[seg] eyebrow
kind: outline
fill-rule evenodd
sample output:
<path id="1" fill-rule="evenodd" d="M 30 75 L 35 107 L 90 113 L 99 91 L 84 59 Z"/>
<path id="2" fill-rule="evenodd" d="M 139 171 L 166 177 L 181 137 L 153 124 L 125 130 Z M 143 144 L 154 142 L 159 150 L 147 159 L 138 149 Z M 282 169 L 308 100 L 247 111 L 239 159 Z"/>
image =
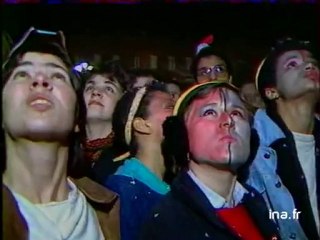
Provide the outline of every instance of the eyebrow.
<path id="1" fill-rule="evenodd" d="M 66 69 L 63 67 L 57 64 L 50 62 L 46 62 L 48 63 L 43 64 L 44 66 L 49 67 L 57 68 L 62 70 L 67 73 L 68 73 L 67 69 Z M 29 61 L 25 61 L 20 63 L 19 62 L 18 67 L 21 66 L 32 66 L 35 64 Z"/>
<path id="2" fill-rule="evenodd" d="M 109 85 L 110 84 L 114 86 L 116 88 L 121 90 L 113 81 L 109 80 L 105 81 L 104 80 L 103 84 L 108 84 Z M 92 85 L 96 85 L 96 82 L 92 80 L 89 80 L 86 84 L 86 86 L 91 84 Z"/>
<path id="3" fill-rule="evenodd" d="M 246 110 L 245 106 L 237 105 L 238 104 L 234 104 L 230 105 L 231 108 L 235 108 L 244 110 L 245 111 Z"/>
<path id="4" fill-rule="evenodd" d="M 197 69 L 197 70 L 201 70 L 211 68 L 217 66 L 221 66 L 226 67 L 226 64 L 222 63 L 219 63 L 219 64 L 208 66 L 204 66 Z"/>

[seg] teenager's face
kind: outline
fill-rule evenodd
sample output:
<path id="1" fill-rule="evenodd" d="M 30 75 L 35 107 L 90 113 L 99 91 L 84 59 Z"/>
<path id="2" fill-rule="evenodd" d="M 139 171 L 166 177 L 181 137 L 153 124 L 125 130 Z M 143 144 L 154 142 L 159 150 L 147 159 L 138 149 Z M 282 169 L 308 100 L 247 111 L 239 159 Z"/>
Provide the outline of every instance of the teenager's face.
<path id="1" fill-rule="evenodd" d="M 227 81 L 228 83 L 230 75 L 227 70 L 226 62 L 219 57 L 214 55 L 209 55 L 211 56 L 204 57 L 199 60 L 197 68 L 197 82 L 199 83 L 203 83 L 213 81 Z"/>
<path id="2" fill-rule="evenodd" d="M 71 83 L 68 69 L 61 59 L 53 55 L 34 52 L 28 52 L 23 55 L 14 69 L 3 89 L 2 97 L 3 119 L 3 126 L 5 131 L 14 138 L 22 137 L 31 139 L 44 140 L 53 139 L 66 136 L 73 130 L 75 117 L 76 103 L 76 95 Z"/>
<path id="3" fill-rule="evenodd" d="M 219 168 L 235 170 L 244 163 L 245 163 L 249 155 L 250 149 L 250 128 L 248 112 L 237 94 L 231 90 L 224 88 L 213 89 L 205 96 L 194 100 L 190 105 L 185 115 L 185 122 L 188 134 L 190 152 L 193 160 L 201 164 L 207 164 Z"/>
<path id="4" fill-rule="evenodd" d="M 122 95 L 121 85 L 116 81 L 112 81 L 106 76 L 98 74 L 93 76 L 87 81 L 83 94 L 84 99 L 87 110 L 87 121 L 112 121 L 112 115 L 114 111 L 116 104 Z"/>
<path id="5" fill-rule="evenodd" d="M 151 124 L 152 132 L 153 136 L 160 142 L 162 141 L 163 137 L 162 125 L 165 120 L 167 117 L 172 115 L 175 102 L 171 95 L 168 93 L 163 92 L 159 91 L 155 91 L 157 92 L 154 92 L 152 98 L 148 107 L 148 112 L 149 114 L 146 120 Z"/>
<path id="6" fill-rule="evenodd" d="M 290 99 L 298 97 L 308 92 L 319 91 L 320 86 L 319 71 L 319 66 L 317 61 L 315 60 L 310 52 L 305 50 L 294 50 L 292 51 L 287 51 L 280 55 L 276 64 L 276 69 L 277 89 L 282 97 L 286 99 Z"/>

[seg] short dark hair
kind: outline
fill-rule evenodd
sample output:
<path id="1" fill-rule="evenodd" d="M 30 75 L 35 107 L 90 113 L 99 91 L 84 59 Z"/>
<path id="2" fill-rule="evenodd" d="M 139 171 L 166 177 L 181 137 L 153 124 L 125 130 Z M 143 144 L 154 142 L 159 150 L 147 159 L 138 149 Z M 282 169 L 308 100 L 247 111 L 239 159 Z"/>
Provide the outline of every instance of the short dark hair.
<path id="1" fill-rule="evenodd" d="M 257 70 L 256 77 L 256 86 L 260 94 L 266 105 L 270 105 L 273 101 L 268 99 L 265 94 L 265 88 L 270 87 L 276 87 L 276 66 L 279 56 L 286 52 L 294 50 L 306 50 L 310 52 L 318 61 L 319 59 L 319 49 L 309 41 L 304 41 L 296 39 L 290 38 L 285 38 L 277 41 L 270 51 L 261 64 L 259 69 Z"/>
<path id="2" fill-rule="evenodd" d="M 128 90 L 129 84 L 130 81 L 129 76 L 126 71 L 122 66 L 119 61 L 110 61 L 106 62 L 103 62 L 95 66 L 94 65 L 92 70 L 88 71 L 86 71 L 82 76 L 83 81 L 82 88 L 83 91 L 87 81 L 91 78 L 96 75 L 102 75 L 108 77 L 112 81 L 117 81 L 120 85 L 122 89 L 122 91 L 124 91 Z"/>
<path id="3" fill-rule="evenodd" d="M 125 139 L 125 128 L 133 101 L 139 89 L 132 89 L 127 91 L 118 102 L 115 108 L 113 115 L 112 124 L 115 135 L 115 139 L 114 144 L 122 147 L 126 145 L 126 148 L 130 150 L 131 155 L 135 155 L 137 150 L 137 144 L 133 133 L 132 135 L 131 142 L 127 146 Z M 139 106 L 133 118 L 140 117 L 144 119 L 148 117 L 149 115 L 148 107 L 154 95 L 154 93 L 158 91 L 163 92 L 167 92 L 164 84 L 160 82 L 154 82 L 150 85 L 146 86 L 146 93 L 142 98 L 140 102 Z"/>
<path id="4" fill-rule="evenodd" d="M 231 75 L 232 77 L 233 73 L 233 69 L 228 57 L 223 53 L 212 46 L 207 46 L 200 50 L 199 53 L 196 54 L 192 60 L 190 67 L 190 71 L 196 81 L 198 74 L 197 75 L 198 69 L 197 69 L 200 59 L 201 59 L 205 57 L 211 56 L 213 55 L 218 57 L 222 59 L 226 64 L 227 70 L 230 76 Z"/>
<path id="5" fill-rule="evenodd" d="M 154 70 L 150 69 L 138 68 L 134 69 L 132 69 L 128 71 L 129 76 L 130 80 L 130 85 L 129 83 L 128 89 L 132 89 L 134 85 L 136 82 L 137 78 L 142 77 L 150 77 L 150 76 L 156 79 L 157 79 L 157 75 Z"/>

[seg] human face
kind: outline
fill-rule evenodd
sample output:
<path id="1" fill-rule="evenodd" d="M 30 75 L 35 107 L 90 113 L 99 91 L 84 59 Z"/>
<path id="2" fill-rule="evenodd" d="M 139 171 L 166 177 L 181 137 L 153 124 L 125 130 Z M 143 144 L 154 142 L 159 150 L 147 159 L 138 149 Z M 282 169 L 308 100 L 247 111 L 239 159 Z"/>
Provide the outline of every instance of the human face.
<path id="1" fill-rule="evenodd" d="M 114 111 L 116 104 L 122 95 L 122 91 L 120 86 L 117 81 L 111 81 L 108 77 L 98 74 L 100 75 L 95 75 L 90 78 L 87 82 L 83 94 L 85 103 L 87 110 L 87 121 L 112 121 L 112 115 Z"/>
<path id="2" fill-rule="evenodd" d="M 137 77 L 133 86 L 133 88 L 141 88 L 147 85 L 151 84 L 151 82 L 155 80 L 152 76 L 140 76 L 142 77 Z"/>
<path id="3" fill-rule="evenodd" d="M 190 105 L 185 115 L 185 123 L 188 134 L 190 152 L 193 160 L 201 164 L 207 164 L 218 168 L 235 170 L 244 163 L 245 163 L 249 155 L 250 147 L 250 126 L 248 113 L 243 103 L 237 94 L 231 90 L 224 88 L 211 89 L 207 95 L 200 98 L 195 99 Z"/>
<path id="4" fill-rule="evenodd" d="M 317 61 L 313 57 L 311 53 L 305 50 L 294 50 L 292 51 L 287 51 L 280 55 L 276 64 L 276 77 L 277 89 L 281 97 L 287 99 L 292 99 L 300 96 L 308 92 L 318 92 L 320 87 L 319 70 L 319 66 Z"/>
<path id="5" fill-rule="evenodd" d="M 21 57 L 5 85 L 2 93 L 3 123 L 5 132 L 15 138 L 24 138 L 36 140 L 53 140 L 66 137 L 73 130 L 74 126 L 76 103 L 76 95 L 71 83 L 67 67 L 59 58 L 54 55 L 34 52 L 27 52 Z"/>
<path id="6" fill-rule="evenodd" d="M 176 84 L 172 83 L 168 83 L 167 86 L 167 91 L 170 93 L 174 100 L 175 102 L 179 97 L 181 92 L 179 86 Z"/>
<path id="7" fill-rule="evenodd" d="M 162 125 L 165 120 L 167 117 L 172 115 L 174 106 L 174 101 L 170 94 L 163 92 L 159 91 L 155 91 L 157 92 L 154 92 L 152 98 L 148 107 L 148 116 L 146 119 L 150 124 L 151 122 L 152 134 L 153 136 L 156 140 L 157 141 L 161 142 L 163 138 Z"/>
<path id="8" fill-rule="evenodd" d="M 264 104 L 258 91 L 256 88 L 254 83 L 248 83 L 244 85 L 243 86 L 241 89 L 241 94 L 242 98 L 246 101 L 251 105 L 257 108 L 261 108 L 264 107 Z"/>
<path id="9" fill-rule="evenodd" d="M 199 60 L 197 68 L 197 82 L 199 83 L 203 83 L 213 81 L 224 81 L 228 82 L 230 77 L 227 68 L 225 61 L 223 60 L 219 57 L 214 55 L 209 55 L 211 56 L 204 57 Z"/>

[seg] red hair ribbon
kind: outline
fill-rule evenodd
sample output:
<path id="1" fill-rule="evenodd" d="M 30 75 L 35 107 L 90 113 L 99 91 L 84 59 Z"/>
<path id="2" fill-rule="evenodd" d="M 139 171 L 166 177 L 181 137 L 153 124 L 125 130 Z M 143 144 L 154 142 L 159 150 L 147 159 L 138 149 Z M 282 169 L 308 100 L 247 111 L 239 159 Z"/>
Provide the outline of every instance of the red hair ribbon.
<path id="1" fill-rule="evenodd" d="M 213 43 L 214 39 L 214 35 L 211 34 L 207 36 L 202 39 L 197 46 L 196 51 L 196 55 L 204 48 L 209 46 L 209 45 Z"/>

